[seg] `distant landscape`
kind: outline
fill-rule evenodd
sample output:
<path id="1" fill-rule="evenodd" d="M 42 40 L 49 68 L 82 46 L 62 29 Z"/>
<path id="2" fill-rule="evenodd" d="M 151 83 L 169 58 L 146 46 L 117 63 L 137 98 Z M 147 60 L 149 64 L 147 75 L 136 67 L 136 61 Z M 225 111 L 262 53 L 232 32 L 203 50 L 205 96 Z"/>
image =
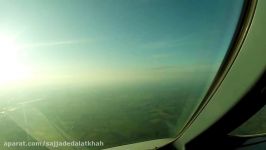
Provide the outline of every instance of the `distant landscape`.
<path id="1" fill-rule="evenodd" d="M 87 86 L 73 87 L 61 87 L 39 88 L 25 90 L 8 92 L 1 95 L 0 120 L 0 141 L 17 141 L 21 140 L 36 141 L 51 141 L 55 140 L 60 141 L 73 141 L 100 140 L 104 142 L 104 147 L 97 148 L 87 147 L 82 147 L 78 148 L 68 147 L 68 149 L 99 149 L 139 142 L 156 139 L 174 137 L 192 111 L 197 104 L 197 100 L 203 92 L 204 83 L 194 83 L 188 84 L 184 82 L 178 82 L 174 83 L 119 86 L 91 87 Z M 25 146 L 24 149 L 31 149 Z M 43 146 L 38 149 L 45 149 Z M 0 148 L 5 150 L 5 147 Z M 36 150 L 36 147 L 31 148 Z M 23 149 L 23 147 L 18 148 Z"/>

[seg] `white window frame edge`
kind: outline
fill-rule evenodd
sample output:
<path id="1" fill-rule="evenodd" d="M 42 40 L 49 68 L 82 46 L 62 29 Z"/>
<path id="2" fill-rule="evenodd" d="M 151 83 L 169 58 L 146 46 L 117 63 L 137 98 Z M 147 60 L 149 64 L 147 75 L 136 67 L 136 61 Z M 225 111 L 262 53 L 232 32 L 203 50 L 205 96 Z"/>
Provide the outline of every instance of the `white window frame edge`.
<path id="1" fill-rule="evenodd" d="M 248 32 L 244 42 L 235 60 L 227 74 L 218 88 L 205 107 L 193 122 L 184 132 L 174 143 L 178 149 L 185 149 L 185 144 L 186 144 L 205 130 L 217 121 L 237 103 L 240 99 L 251 87 L 258 79 L 265 70 L 266 66 L 266 40 L 265 42 L 266 36 L 266 0 L 254 0 L 257 4 L 254 16 Z"/>

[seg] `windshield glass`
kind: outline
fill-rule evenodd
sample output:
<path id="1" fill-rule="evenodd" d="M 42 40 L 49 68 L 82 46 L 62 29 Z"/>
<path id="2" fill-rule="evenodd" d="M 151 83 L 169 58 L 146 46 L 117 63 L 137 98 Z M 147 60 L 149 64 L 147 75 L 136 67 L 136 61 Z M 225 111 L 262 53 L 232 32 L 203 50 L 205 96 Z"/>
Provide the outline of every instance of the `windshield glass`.
<path id="1" fill-rule="evenodd" d="M 266 119 L 266 106 L 262 106 L 264 107 L 262 108 L 255 114 L 241 125 L 232 132 L 229 134 L 233 135 L 245 137 L 254 136 L 254 137 L 262 135 L 266 136 L 266 123 L 265 125 Z"/>
<path id="2" fill-rule="evenodd" d="M 46 0 L 0 0 L 0 134 L 0 149 L 7 149 L 12 146 L 16 149 L 100 149 L 157 139 L 175 137 L 198 106 L 209 87 L 220 66 L 232 39 L 241 13 L 243 0 L 187 0 Z M 72 145 L 55 147 L 50 143 L 44 143 L 54 141 L 62 142 L 67 141 L 83 142 L 90 141 L 97 143 L 99 145 Z M 42 141 L 43 145 L 36 147 L 30 147 L 34 141 Z M 11 142 L 27 142 L 20 145 Z"/>

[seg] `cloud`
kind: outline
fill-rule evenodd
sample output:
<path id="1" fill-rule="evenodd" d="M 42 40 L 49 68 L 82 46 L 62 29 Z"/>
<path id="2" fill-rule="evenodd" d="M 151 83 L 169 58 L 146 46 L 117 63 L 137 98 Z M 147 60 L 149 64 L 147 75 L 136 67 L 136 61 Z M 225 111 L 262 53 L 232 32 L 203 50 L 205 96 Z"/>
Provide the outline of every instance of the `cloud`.
<path id="1" fill-rule="evenodd" d="M 194 40 L 198 38 L 197 37 L 196 34 L 191 34 L 193 33 L 189 34 L 188 34 L 179 38 L 173 39 L 162 39 L 157 41 L 153 41 L 148 43 L 143 44 L 142 47 L 142 48 L 149 49 L 156 49 L 165 48 L 174 47 L 178 47 L 182 45 L 191 44 L 192 41 L 196 41 Z"/>
<path id="2" fill-rule="evenodd" d="M 195 44 L 203 43 L 207 41 L 209 43 L 208 38 L 204 38 L 201 36 L 212 37 L 215 35 L 219 35 L 221 31 L 217 30 L 211 30 L 213 31 L 208 31 L 202 32 L 202 31 L 186 33 L 186 34 L 178 36 L 178 38 L 166 39 L 161 39 L 159 38 L 158 40 L 152 41 L 145 43 L 140 44 L 142 49 L 156 49 L 173 48 L 181 48 L 188 47 Z M 180 50 L 183 51 L 183 49 Z"/>
<path id="3" fill-rule="evenodd" d="M 62 46 L 65 45 L 72 45 L 86 43 L 91 42 L 91 40 L 89 39 L 82 39 L 78 40 L 68 40 L 62 41 L 46 42 L 42 42 L 36 43 L 26 44 L 21 47 L 25 48 L 31 48 L 46 47 Z"/>

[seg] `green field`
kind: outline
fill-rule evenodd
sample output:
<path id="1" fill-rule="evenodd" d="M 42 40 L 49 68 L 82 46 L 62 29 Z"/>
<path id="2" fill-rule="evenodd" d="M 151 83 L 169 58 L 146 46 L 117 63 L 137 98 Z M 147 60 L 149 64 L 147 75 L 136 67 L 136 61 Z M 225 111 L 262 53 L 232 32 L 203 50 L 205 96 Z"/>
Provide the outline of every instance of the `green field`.
<path id="1" fill-rule="evenodd" d="M 99 149 L 139 142 L 156 139 L 173 137 L 177 131 L 176 129 L 181 127 L 197 103 L 196 101 L 202 93 L 203 85 L 198 82 L 189 84 L 180 82 L 179 83 L 151 84 L 119 86 L 107 86 L 97 87 L 81 86 L 77 87 L 57 86 L 46 88 L 17 89 L 1 94 L 1 106 L 0 111 L 2 112 L 0 118 L 0 139 L 3 144 L 6 141 L 62 141 L 74 141 L 100 140 L 104 142 L 104 147 L 87 147 L 87 149 Z M 86 147 L 69 147 L 69 149 L 86 149 Z M 5 146 L 0 149 L 7 149 Z M 44 147 L 37 147 L 43 150 Z M 30 149 L 26 146 L 25 149 Z"/>

